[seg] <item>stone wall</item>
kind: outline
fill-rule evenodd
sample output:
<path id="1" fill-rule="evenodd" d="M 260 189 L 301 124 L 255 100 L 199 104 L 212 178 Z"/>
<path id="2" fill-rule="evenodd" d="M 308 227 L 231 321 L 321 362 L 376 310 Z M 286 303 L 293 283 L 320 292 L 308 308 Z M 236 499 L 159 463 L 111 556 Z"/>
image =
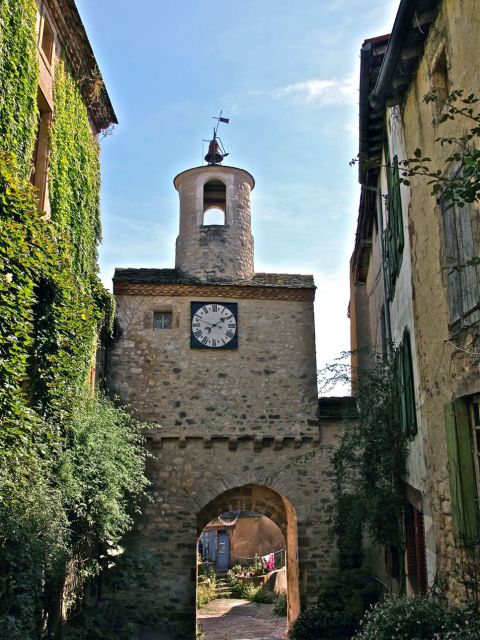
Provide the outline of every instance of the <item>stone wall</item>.
<path id="1" fill-rule="evenodd" d="M 251 218 L 250 193 L 254 185 L 253 176 L 241 169 L 216 165 L 194 168 L 179 174 L 174 182 L 180 196 L 180 230 L 176 246 L 176 268 L 186 275 L 206 281 L 231 281 L 252 278 L 254 273 L 253 237 L 251 231 Z M 212 180 L 219 180 L 226 186 L 225 225 L 204 226 L 204 184 Z"/>
<path id="2" fill-rule="evenodd" d="M 479 351 L 478 325 L 453 334 L 450 330 L 447 291 L 442 220 L 442 212 L 431 192 L 431 187 L 425 179 L 413 178 L 411 185 L 412 194 L 409 213 L 409 229 L 412 248 L 415 327 L 421 386 L 418 401 L 421 408 L 422 426 L 425 436 L 427 475 L 432 502 L 439 573 L 447 578 L 451 599 L 457 602 L 465 596 L 462 583 L 465 566 L 465 554 L 453 538 L 445 428 L 444 404 L 454 398 L 480 392 L 478 360 L 473 352 Z M 407 157 L 412 157 L 415 149 L 420 146 L 423 155 L 433 158 L 432 169 L 444 169 L 444 160 L 454 149 L 442 146 L 434 139 L 445 135 L 462 136 L 471 125 L 462 118 L 439 125 L 436 104 L 426 104 L 422 98 L 434 85 L 432 73 L 442 52 L 446 55 L 449 89 L 464 89 L 466 95 L 473 93 L 480 96 L 480 62 L 478 56 L 472 54 L 472 50 L 478 50 L 478 35 L 480 31 L 480 2 L 476 0 L 445 0 L 427 41 L 424 55 L 406 101 L 403 116 Z"/>
<path id="3" fill-rule="evenodd" d="M 148 473 L 152 483 L 152 501 L 147 504 L 126 548 L 131 557 L 149 558 L 147 564 L 143 564 L 138 583 L 130 583 L 130 590 L 119 596 L 127 619 L 149 620 L 152 628 L 161 629 L 166 638 L 194 639 L 196 563 L 196 545 L 198 536 L 209 521 L 225 511 L 238 509 L 253 510 L 269 517 L 282 530 L 287 546 L 287 576 L 289 592 L 289 616 L 292 621 L 299 613 L 299 608 L 315 602 L 321 583 L 336 564 L 336 547 L 329 534 L 328 507 L 332 498 L 332 472 L 330 457 L 347 423 L 337 422 L 322 424 L 321 441 L 308 438 L 283 440 L 281 444 L 266 440 L 259 446 L 254 437 L 241 439 L 233 449 L 227 438 L 164 437 L 159 441 L 154 433 L 149 434 L 150 459 Z"/>
<path id="4" fill-rule="evenodd" d="M 159 424 L 161 432 L 186 434 L 227 434 L 231 436 L 255 433 L 273 436 L 311 434 L 318 432 L 316 370 L 313 311 L 313 303 L 308 301 L 238 300 L 238 350 L 192 349 L 190 345 L 190 302 L 205 299 L 195 297 L 121 296 L 117 297 L 119 324 L 121 335 L 109 353 L 109 388 L 125 403 L 130 405 L 140 419 Z M 172 330 L 153 330 L 153 313 L 153 311 L 171 310 L 173 317 Z M 222 302 L 236 302 L 233 298 Z"/>

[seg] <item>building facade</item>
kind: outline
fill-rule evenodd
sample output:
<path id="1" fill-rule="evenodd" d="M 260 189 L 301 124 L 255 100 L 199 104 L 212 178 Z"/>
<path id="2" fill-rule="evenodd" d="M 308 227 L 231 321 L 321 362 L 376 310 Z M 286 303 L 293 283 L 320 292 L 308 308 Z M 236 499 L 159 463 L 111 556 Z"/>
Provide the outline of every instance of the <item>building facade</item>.
<path id="1" fill-rule="evenodd" d="M 74 602 L 81 599 L 86 564 L 96 565 L 99 546 L 106 543 L 103 526 L 73 506 L 72 496 L 61 470 L 64 460 L 75 458 L 75 408 L 93 401 L 95 353 L 100 324 L 108 314 L 109 297 L 98 279 L 97 251 L 100 233 L 100 175 L 98 133 L 117 121 L 74 0 L 2 0 L 0 7 L 0 319 L 0 409 L 2 426 L 0 439 L 1 567 L 0 635 L 4 638 L 58 638 Z M 99 492 L 80 483 L 75 499 L 84 504 L 104 501 L 105 483 Z M 83 447 L 81 459 L 94 475 L 105 461 L 105 451 L 98 456 Z M 115 481 L 120 517 L 126 494 Z M 82 468 L 73 462 L 69 476 L 78 478 Z"/>
<path id="2" fill-rule="evenodd" d="M 331 496 L 330 453 L 341 432 L 340 421 L 328 421 L 319 429 L 313 307 L 315 288 L 312 276 L 254 273 L 250 196 L 254 183 L 253 177 L 243 169 L 212 164 L 183 171 L 173 181 L 180 197 L 180 222 L 175 269 L 117 269 L 113 280 L 118 312 L 118 339 L 109 351 L 107 376 L 110 390 L 131 406 L 137 416 L 153 425 L 146 435 L 150 452 L 149 476 L 153 486 L 153 502 L 146 505 L 127 553 L 149 553 L 152 569 L 144 587 L 134 586 L 124 596 L 126 610 L 149 610 L 145 617 L 171 637 L 194 638 L 195 632 L 196 549 L 199 536 L 210 521 L 231 510 L 253 511 L 271 519 L 281 529 L 287 548 L 289 623 L 318 591 L 319 585 L 336 562 L 336 552 L 328 537 L 327 506 Z M 217 210 L 219 224 L 208 224 L 211 210 Z"/>
<path id="3" fill-rule="evenodd" d="M 36 31 L 38 67 L 38 95 L 37 102 L 38 112 L 37 137 L 32 164 L 31 181 L 37 191 L 39 209 L 50 212 L 49 185 L 49 164 L 50 146 L 49 133 L 55 108 L 54 93 L 56 62 L 63 56 L 77 81 L 89 114 L 92 133 L 95 136 L 117 122 L 115 114 L 78 11 L 74 3 L 63 0 L 36 0 L 37 8 L 37 26 Z"/>
<path id="4" fill-rule="evenodd" d="M 457 90 L 480 95 L 478 65 L 480 5 L 476 0 L 421 0 L 409 2 L 401 1 L 391 35 L 365 40 L 361 51 L 359 175 L 361 194 L 355 247 L 351 262 L 351 313 L 352 349 L 368 348 L 388 355 L 390 344 L 395 346 L 401 360 L 402 427 L 408 440 L 405 524 L 407 592 L 423 592 L 438 578 L 444 579 L 450 600 L 457 602 L 469 597 L 468 574 L 477 572 L 479 471 L 478 462 L 478 394 L 480 387 L 478 368 L 479 319 L 479 273 L 476 258 L 480 251 L 478 202 L 449 205 L 441 189 L 433 195 L 433 185 L 412 162 L 406 167 L 403 160 L 428 157 L 427 164 L 440 175 L 440 181 L 462 174 L 469 143 L 462 148 L 473 122 L 459 114 L 450 119 L 448 95 Z M 381 561 L 377 569 L 395 591 L 399 586 L 389 564 Z M 361 370 L 368 356 L 360 351 L 354 358 L 354 366 Z M 442 136 L 454 138 L 453 145 L 442 145 L 437 139 Z M 456 158 L 446 162 L 453 149 L 460 152 Z M 405 169 L 410 168 L 414 175 L 405 176 Z M 433 93 L 433 101 L 423 97 Z"/>

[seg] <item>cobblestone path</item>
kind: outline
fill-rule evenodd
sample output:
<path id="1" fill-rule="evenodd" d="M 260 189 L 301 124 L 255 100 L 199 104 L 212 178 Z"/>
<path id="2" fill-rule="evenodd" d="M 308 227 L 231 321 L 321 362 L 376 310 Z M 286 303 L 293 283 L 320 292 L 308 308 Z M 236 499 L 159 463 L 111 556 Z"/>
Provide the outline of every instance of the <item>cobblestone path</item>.
<path id="1" fill-rule="evenodd" d="M 203 608 L 198 611 L 197 620 L 205 635 L 205 640 L 284 640 L 286 636 L 286 617 L 277 616 L 273 611 L 273 605 L 256 603 L 240 599 L 218 599 L 209 603 Z"/>

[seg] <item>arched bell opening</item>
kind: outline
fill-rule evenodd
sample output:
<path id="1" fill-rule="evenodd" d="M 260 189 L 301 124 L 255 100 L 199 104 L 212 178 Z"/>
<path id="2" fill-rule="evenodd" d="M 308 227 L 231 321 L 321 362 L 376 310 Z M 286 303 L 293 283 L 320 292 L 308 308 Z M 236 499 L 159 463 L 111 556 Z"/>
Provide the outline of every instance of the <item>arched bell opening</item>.
<path id="1" fill-rule="evenodd" d="M 224 226 L 226 222 L 226 185 L 221 181 L 216 179 L 205 182 L 203 189 L 203 225 L 207 226 L 216 225 L 220 225 Z"/>
<path id="2" fill-rule="evenodd" d="M 286 586 L 288 605 L 287 624 L 289 628 L 300 612 L 299 574 L 298 565 L 298 540 L 296 512 L 289 500 L 269 487 L 256 485 L 244 485 L 224 492 L 209 502 L 197 513 L 197 556 L 203 564 L 205 556 L 216 556 L 215 560 L 210 560 L 215 571 L 219 553 L 229 553 L 229 566 L 223 566 L 225 558 L 220 558 L 221 573 L 235 565 L 243 564 L 239 559 L 245 558 L 244 552 L 247 556 L 248 543 L 243 547 L 236 542 L 237 549 L 232 549 L 228 530 L 241 514 L 256 514 L 258 528 L 266 527 L 262 531 L 269 531 L 273 537 L 278 530 L 278 536 L 272 538 L 271 544 L 279 544 L 284 549 L 273 549 L 257 555 L 265 564 L 265 568 L 279 574 L 268 586 L 282 584 Z M 274 553 L 273 564 L 267 567 L 269 556 Z M 199 565 L 197 561 L 197 583 Z M 283 576 L 279 575 L 283 566 Z M 284 555 L 274 554 L 282 551 Z M 267 548 L 262 547 L 262 552 Z M 247 527 L 252 528 L 251 524 Z"/>
<path id="3" fill-rule="evenodd" d="M 203 222 L 203 226 L 225 226 L 225 212 L 221 209 L 217 207 L 213 207 L 208 209 L 204 212 Z"/>

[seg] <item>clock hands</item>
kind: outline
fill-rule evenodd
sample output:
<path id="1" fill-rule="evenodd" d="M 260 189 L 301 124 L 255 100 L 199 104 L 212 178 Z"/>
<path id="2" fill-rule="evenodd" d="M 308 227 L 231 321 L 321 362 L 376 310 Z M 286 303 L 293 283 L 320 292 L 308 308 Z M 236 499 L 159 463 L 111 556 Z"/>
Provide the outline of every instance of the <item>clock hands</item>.
<path id="1" fill-rule="evenodd" d="M 233 310 L 216 303 L 201 304 L 192 315 L 192 347 L 215 347 L 236 348 L 236 335 L 237 331 L 236 314 L 236 309 Z M 192 312 L 194 308 L 192 302 Z M 232 341 L 232 345 L 228 344 Z"/>
<path id="2" fill-rule="evenodd" d="M 211 328 L 213 328 L 217 326 L 221 323 L 225 322 L 226 318 L 220 318 L 220 320 L 215 323 L 212 323 L 203 319 L 204 318 L 200 318 L 198 319 L 206 324 L 212 325 L 211 326 Z M 207 328 L 208 330 L 208 327 Z M 211 332 L 211 329 L 210 330 Z"/>

